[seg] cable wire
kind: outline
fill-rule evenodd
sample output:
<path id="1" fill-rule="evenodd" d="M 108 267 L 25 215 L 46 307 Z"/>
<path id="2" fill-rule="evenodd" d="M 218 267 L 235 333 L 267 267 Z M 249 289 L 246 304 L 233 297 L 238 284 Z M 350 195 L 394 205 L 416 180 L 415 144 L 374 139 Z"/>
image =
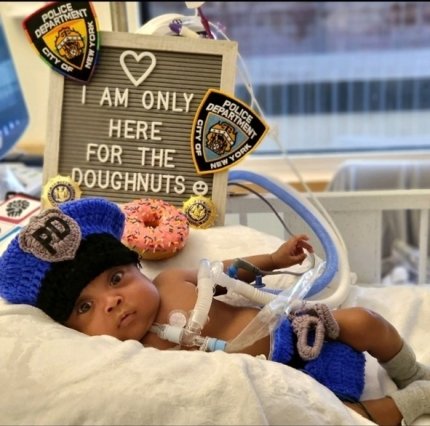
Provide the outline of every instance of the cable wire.
<path id="1" fill-rule="evenodd" d="M 285 222 L 280 215 L 272 205 L 266 198 L 256 191 L 246 185 L 240 183 L 234 182 L 229 182 L 228 185 L 234 185 L 242 188 L 252 193 L 261 199 L 272 211 L 278 219 L 284 228 L 287 233 L 291 236 L 293 235 L 293 234 Z"/>
<path id="2" fill-rule="evenodd" d="M 228 186 L 234 185 L 242 188 L 249 191 L 255 195 L 261 200 L 270 208 L 282 225 L 287 233 L 291 236 L 294 235 L 280 215 L 269 201 L 257 191 L 256 191 L 248 186 L 237 182 L 228 182 Z M 311 265 L 306 271 L 302 272 L 284 271 L 278 270 L 272 271 L 268 271 L 262 270 L 247 262 L 242 259 L 235 259 L 239 262 L 243 262 L 242 267 L 246 264 L 253 268 L 257 269 L 260 275 L 274 275 L 287 274 L 296 276 L 300 276 L 307 272 L 315 267 L 315 255 L 312 253 L 307 254 L 310 258 Z"/>

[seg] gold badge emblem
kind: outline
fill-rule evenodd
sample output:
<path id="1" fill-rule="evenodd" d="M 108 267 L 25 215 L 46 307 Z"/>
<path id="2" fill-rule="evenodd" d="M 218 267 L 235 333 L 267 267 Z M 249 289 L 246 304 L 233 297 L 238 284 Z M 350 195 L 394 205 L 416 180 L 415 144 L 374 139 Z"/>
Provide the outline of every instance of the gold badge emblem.
<path id="1" fill-rule="evenodd" d="M 203 196 L 193 196 L 183 203 L 183 211 L 188 220 L 191 227 L 201 229 L 205 229 L 210 227 L 214 225 L 217 215 L 216 207 L 211 199 Z"/>
<path id="2" fill-rule="evenodd" d="M 43 189 L 42 196 L 42 202 L 44 208 L 55 207 L 64 202 L 80 198 L 82 193 L 77 183 L 69 177 L 58 175 L 49 180 L 45 185 Z"/>

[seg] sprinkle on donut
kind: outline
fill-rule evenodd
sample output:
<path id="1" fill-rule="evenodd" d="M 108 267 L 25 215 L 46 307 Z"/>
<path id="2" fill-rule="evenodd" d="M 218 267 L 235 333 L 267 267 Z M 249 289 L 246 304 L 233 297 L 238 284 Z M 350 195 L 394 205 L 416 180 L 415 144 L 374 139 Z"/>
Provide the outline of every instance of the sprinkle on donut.
<path id="1" fill-rule="evenodd" d="M 177 208 L 173 205 L 163 200 L 147 198 L 143 198 L 124 204 L 122 207 L 126 217 L 125 227 L 122 238 L 122 242 L 130 248 L 137 251 L 143 259 L 157 260 L 166 259 L 171 257 L 185 246 L 189 233 L 189 225 L 187 217 Z"/>

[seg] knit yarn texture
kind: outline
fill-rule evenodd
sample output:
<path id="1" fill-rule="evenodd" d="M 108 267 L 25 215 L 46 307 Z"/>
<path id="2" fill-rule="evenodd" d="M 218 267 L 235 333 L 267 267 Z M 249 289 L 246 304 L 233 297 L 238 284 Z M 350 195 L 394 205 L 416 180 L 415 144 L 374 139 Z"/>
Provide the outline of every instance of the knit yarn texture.
<path id="1" fill-rule="evenodd" d="M 13 239 L 0 259 L 0 296 L 12 303 L 33 305 L 40 308 L 56 321 L 63 322 L 69 317 L 77 298 L 84 287 L 101 273 L 108 268 L 138 262 L 138 254 L 124 246 L 120 241 L 124 227 L 125 218 L 123 213 L 116 204 L 102 198 L 90 197 L 60 204 L 59 209 L 77 223 L 80 231 L 80 243 L 73 259 L 54 261 L 43 260 L 39 257 L 22 249 L 19 243 L 19 235 Z M 34 217 L 30 223 L 37 222 L 38 217 Z M 26 233 L 24 228 L 20 234 Z"/>
<path id="2" fill-rule="evenodd" d="M 311 376 L 319 382 L 328 388 L 342 400 L 355 401 L 359 400 L 364 388 L 365 366 L 365 358 L 364 354 L 341 342 L 330 340 L 325 340 L 320 353 L 318 357 L 310 361 L 303 360 L 298 366 L 296 352 L 296 340 L 293 328 L 289 319 L 285 319 L 277 326 L 272 335 L 272 351 L 271 360 L 298 368 Z M 312 345 L 314 337 L 312 331 L 309 334 L 310 345 Z"/>

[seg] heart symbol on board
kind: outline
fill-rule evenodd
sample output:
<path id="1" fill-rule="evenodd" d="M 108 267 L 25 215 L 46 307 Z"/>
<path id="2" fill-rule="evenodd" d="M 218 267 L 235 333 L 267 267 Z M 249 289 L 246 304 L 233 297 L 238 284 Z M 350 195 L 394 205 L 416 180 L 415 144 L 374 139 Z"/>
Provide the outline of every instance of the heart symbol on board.
<path id="1" fill-rule="evenodd" d="M 139 54 L 131 50 L 126 50 L 121 54 L 120 59 L 120 63 L 122 68 L 126 75 L 133 84 L 137 87 L 148 77 L 155 67 L 156 63 L 156 59 L 154 55 L 150 52 L 143 52 Z M 137 79 L 131 74 L 125 61 L 127 56 L 131 56 L 138 62 L 145 58 L 150 58 L 151 61 L 145 72 Z"/>

